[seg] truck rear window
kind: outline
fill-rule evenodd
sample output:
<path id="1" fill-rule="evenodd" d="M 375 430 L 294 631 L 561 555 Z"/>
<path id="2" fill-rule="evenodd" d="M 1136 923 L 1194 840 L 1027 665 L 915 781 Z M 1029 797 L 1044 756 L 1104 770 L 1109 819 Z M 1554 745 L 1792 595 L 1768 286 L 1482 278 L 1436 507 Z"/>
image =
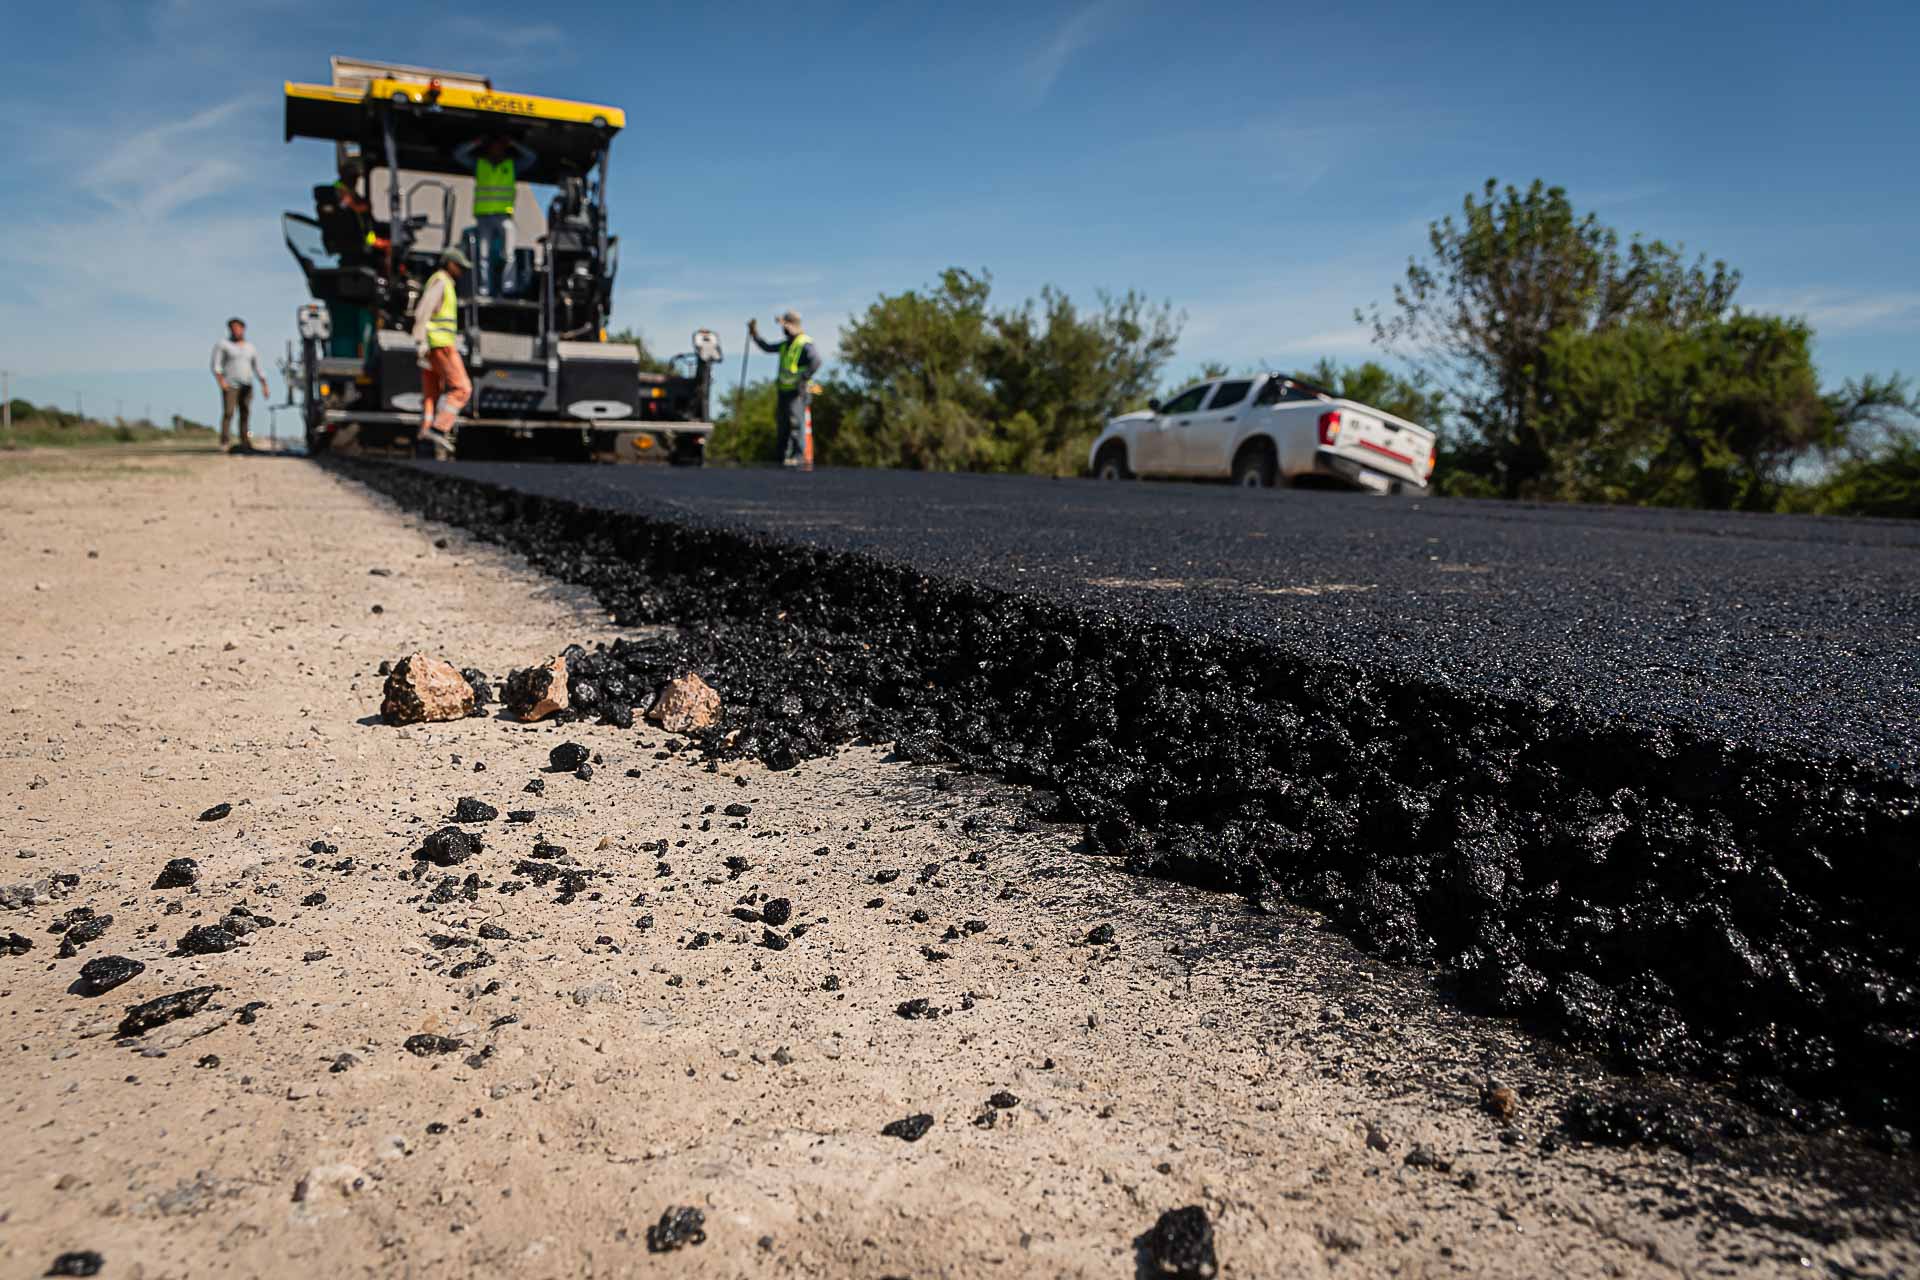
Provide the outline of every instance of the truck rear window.
<path id="1" fill-rule="evenodd" d="M 1250 380 L 1232 380 L 1220 382 L 1214 396 L 1208 407 L 1211 410 L 1223 409 L 1238 404 L 1245 399 L 1252 384 Z"/>

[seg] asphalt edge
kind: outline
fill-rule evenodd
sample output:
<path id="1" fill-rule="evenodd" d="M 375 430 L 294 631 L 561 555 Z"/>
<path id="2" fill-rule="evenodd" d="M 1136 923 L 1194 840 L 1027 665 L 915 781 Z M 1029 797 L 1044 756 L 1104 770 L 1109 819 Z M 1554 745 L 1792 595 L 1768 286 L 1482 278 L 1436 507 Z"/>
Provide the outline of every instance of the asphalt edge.
<path id="1" fill-rule="evenodd" d="M 646 517 L 518 493 L 432 469 L 334 459 L 327 464 L 412 511 L 509 547 L 544 572 L 592 590 L 621 624 L 764 621 L 773 616 L 844 633 L 888 637 L 894 657 L 948 687 L 942 702 L 917 706 L 916 749 L 1057 792 L 1056 818 L 1085 822 L 1091 840 L 1132 869 L 1260 898 L 1284 897 L 1325 912 L 1364 945 L 1399 961 L 1447 967 L 1484 1006 L 1631 1067 L 1689 1072 L 1732 1084 L 1743 1100 L 1817 1128 L 1851 1118 L 1903 1145 L 1920 1115 L 1920 957 L 1905 925 L 1920 902 L 1920 798 L 1911 784 L 1864 764 L 1768 751 L 1654 724 L 1596 723 L 1576 711 L 1318 664 L 1237 637 L 1178 635 L 1165 626 L 936 578 L 872 556 L 800 546 L 666 512 Z"/>

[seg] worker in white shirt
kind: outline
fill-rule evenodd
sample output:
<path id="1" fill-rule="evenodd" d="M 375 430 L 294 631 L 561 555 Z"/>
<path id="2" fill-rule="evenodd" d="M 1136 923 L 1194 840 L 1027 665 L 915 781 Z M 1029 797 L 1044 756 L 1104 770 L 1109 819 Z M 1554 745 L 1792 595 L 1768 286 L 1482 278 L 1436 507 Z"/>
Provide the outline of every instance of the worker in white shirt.
<path id="1" fill-rule="evenodd" d="M 242 319 L 235 317 L 228 321 L 229 337 L 215 343 L 210 365 L 222 396 L 220 443 L 223 450 L 229 449 L 229 429 L 233 418 L 238 417 L 238 450 L 244 453 L 253 451 L 249 433 L 250 405 L 254 382 L 258 381 L 262 397 L 271 397 L 266 378 L 260 366 L 256 349 L 246 338 L 246 326 Z"/>

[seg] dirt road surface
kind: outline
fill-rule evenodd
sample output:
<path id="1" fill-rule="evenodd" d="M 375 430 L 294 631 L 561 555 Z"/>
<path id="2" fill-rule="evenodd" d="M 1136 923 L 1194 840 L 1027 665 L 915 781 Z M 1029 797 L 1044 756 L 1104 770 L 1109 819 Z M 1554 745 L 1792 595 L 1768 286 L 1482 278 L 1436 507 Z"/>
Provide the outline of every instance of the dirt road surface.
<path id="1" fill-rule="evenodd" d="M 1130 880 L 1079 848 L 1077 831 L 1031 820 L 1019 789 L 896 762 L 875 746 L 775 774 L 754 765 L 708 767 L 656 729 L 514 724 L 497 714 L 402 730 L 378 723 L 381 663 L 419 649 L 497 675 L 610 633 L 602 614 L 491 549 L 400 516 L 357 488 L 297 459 L 42 455 L 0 470 L 5 812 L 0 924 L 32 949 L 0 948 L 0 1105 L 10 1152 L 0 1164 L 0 1272 L 36 1276 L 66 1252 L 97 1251 L 103 1276 L 1125 1276 L 1157 1273 L 1135 1242 L 1168 1208 L 1206 1208 L 1224 1276 L 1407 1275 L 1898 1274 L 1915 1270 L 1911 1160 L 1785 1137 L 1691 1157 L 1669 1147 L 1602 1148 L 1556 1137 L 1563 1099 L 1615 1081 L 1502 1025 L 1454 1012 L 1419 980 L 1374 965 L 1302 913 L 1253 914 L 1235 900 Z M 500 810 L 474 859 L 415 878 L 414 851 L 470 795 Z M 217 985 L 201 1010 L 132 1038 L 115 1035 L 129 1005 Z M 705 1241 L 652 1253 L 647 1229 L 677 1205 L 702 1211 Z M 98 997 L 72 990 L 84 962 L 108 955 L 142 962 L 145 971 Z M 178 954 L 189 929 L 272 919 L 217 954 Z M 55 929 L 77 907 L 112 923 L 67 959 Z M 549 768 L 563 741 L 597 757 L 590 780 Z M 150 888 L 175 858 L 198 861 L 196 886 Z M 932 1122 L 913 1142 L 881 1130 L 918 1114 Z"/>

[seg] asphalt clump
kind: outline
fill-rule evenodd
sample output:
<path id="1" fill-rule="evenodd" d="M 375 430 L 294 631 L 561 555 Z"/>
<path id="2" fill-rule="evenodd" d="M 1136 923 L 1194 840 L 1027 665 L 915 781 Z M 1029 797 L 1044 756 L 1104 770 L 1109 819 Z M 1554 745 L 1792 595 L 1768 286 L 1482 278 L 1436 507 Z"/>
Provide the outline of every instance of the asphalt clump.
<path id="1" fill-rule="evenodd" d="M 143 973 L 147 967 L 143 962 L 118 955 L 109 955 L 92 958 L 82 966 L 74 987 L 77 993 L 89 997 L 97 997 L 106 994 Z"/>
<path id="2" fill-rule="evenodd" d="M 707 1238 L 704 1212 L 694 1207 L 674 1206 L 664 1211 L 658 1221 L 648 1227 L 646 1234 L 647 1249 L 653 1253 L 668 1253 L 687 1246 L 703 1244 Z"/>
<path id="3" fill-rule="evenodd" d="M 143 1036 L 146 1032 L 171 1022 L 198 1014 L 221 988 L 217 985 L 207 985 L 159 996 L 142 1003 L 128 1007 L 116 1033 L 123 1038 Z"/>
<path id="4" fill-rule="evenodd" d="M 1213 1226 L 1204 1208 L 1199 1205 L 1164 1211 L 1152 1227 L 1135 1240 L 1138 1269 L 1141 1275 L 1176 1280 L 1213 1280 L 1219 1270 Z"/>

